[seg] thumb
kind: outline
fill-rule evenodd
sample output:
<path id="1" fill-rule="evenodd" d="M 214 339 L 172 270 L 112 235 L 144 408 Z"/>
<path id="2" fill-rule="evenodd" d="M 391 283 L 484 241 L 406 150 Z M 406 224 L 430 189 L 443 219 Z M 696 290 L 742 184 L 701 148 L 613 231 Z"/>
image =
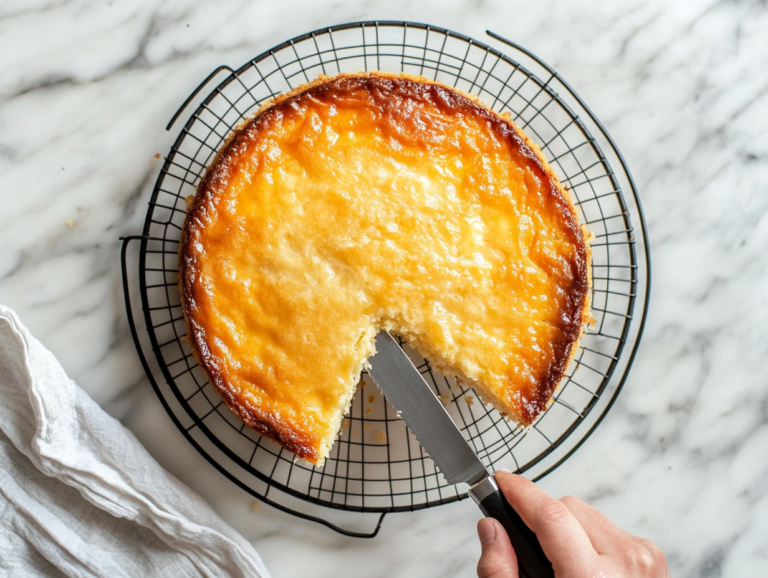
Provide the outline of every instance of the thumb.
<path id="1" fill-rule="evenodd" d="M 506 532 L 499 522 L 492 518 L 484 518 L 479 521 L 477 528 L 482 549 L 482 553 L 477 568 L 478 578 L 518 578 L 518 568 L 516 555 Z"/>

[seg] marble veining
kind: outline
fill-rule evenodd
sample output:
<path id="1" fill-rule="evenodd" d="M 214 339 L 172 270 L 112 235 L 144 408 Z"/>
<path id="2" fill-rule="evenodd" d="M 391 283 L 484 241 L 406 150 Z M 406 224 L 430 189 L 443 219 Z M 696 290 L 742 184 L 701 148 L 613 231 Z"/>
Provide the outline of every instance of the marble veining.
<path id="1" fill-rule="evenodd" d="M 14 308 L 35 335 L 56 354 L 70 375 L 108 411 L 129 427 L 163 465 L 206 498 L 225 519 L 252 541 L 275 576 L 428 576 L 472 576 L 479 552 L 474 525 L 480 514 L 470 501 L 386 518 L 379 537 L 370 541 L 350 539 L 259 504 L 212 469 L 176 432 L 153 394 L 136 357 L 125 319 L 119 268 L 119 236 L 140 231 L 149 194 L 161 164 L 153 155 L 167 151 L 175 135 L 162 129 L 192 88 L 218 64 L 237 65 L 284 39 L 321 26 L 361 19 L 404 19 L 434 23 L 492 43 L 483 33 L 487 27 L 528 47 L 555 67 L 599 116 L 622 150 L 637 182 L 648 221 L 653 260 L 653 295 L 646 333 L 626 388 L 598 432 L 565 464 L 540 484 L 551 493 L 581 495 L 631 532 L 651 538 L 666 552 L 674 577 L 768 576 L 768 305 L 768 190 L 768 75 L 768 6 L 763 0 L 667 2 L 656 0 L 598 3 L 593 0 L 521 2 L 447 0 L 367 2 L 113 1 L 5 0 L 0 8 L 0 302 Z"/>

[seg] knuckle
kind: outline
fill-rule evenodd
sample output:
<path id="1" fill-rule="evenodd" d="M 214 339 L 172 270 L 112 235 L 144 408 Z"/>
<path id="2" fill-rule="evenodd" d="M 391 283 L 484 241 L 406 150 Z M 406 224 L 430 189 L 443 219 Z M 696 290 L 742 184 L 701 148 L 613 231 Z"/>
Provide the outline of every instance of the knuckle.
<path id="1" fill-rule="evenodd" d="M 644 544 L 637 544 L 631 546 L 625 551 L 624 556 L 627 568 L 633 571 L 633 576 L 643 577 L 650 576 L 655 576 L 662 567 L 658 560 L 656 553 L 649 548 Z"/>
<path id="2" fill-rule="evenodd" d="M 551 500 L 546 502 L 539 507 L 539 515 L 542 520 L 549 523 L 559 523 L 565 520 L 569 515 L 569 510 L 563 502 L 555 500 Z"/>
<path id="3" fill-rule="evenodd" d="M 653 542 L 649 540 L 645 539 L 640 539 L 640 543 L 648 550 L 653 557 L 656 563 L 655 567 L 658 571 L 662 571 L 662 574 L 667 571 L 667 566 L 666 559 L 664 555 L 662 550 Z"/>

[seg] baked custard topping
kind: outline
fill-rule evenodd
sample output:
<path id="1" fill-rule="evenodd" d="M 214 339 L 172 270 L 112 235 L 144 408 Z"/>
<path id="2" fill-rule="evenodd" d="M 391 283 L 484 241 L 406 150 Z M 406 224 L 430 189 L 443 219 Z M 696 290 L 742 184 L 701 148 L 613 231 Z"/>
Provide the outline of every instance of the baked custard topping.
<path id="1" fill-rule="evenodd" d="M 229 406 L 249 425 L 312 463 L 321 464 L 331 449 L 379 330 L 385 327 L 404 336 L 445 374 L 457 376 L 505 415 L 527 425 L 545 408 L 562 377 L 588 315 L 589 247 L 571 201 L 535 147 L 512 123 L 451 88 L 419 78 L 375 73 L 324 77 L 277 100 L 238 130 L 209 170 L 188 213 L 181 252 L 183 303 L 193 349 L 212 382 Z"/>

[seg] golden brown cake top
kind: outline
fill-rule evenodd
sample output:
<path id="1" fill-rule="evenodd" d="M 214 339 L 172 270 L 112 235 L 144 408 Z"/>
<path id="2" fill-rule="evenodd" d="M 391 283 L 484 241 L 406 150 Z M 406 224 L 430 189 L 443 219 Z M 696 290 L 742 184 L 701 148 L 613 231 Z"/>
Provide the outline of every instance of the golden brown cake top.
<path id="1" fill-rule="evenodd" d="M 283 98 L 261 112 L 234 135 L 205 178 L 188 215 L 181 253 L 183 300 L 193 348 L 217 390 L 245 422 L 310 461 L 319 462 L 336 433 L 375 334 L 383 326 L 403 334 L 442 369 L 479 388 L 485 399 L 526 425 L 543 410 L 559 382 L 581 330 L 588 304 L 588 246 L 570 201 L 535 148 L 513 124 L 469 98 L 439 84 L 380 74 L 325 78 Z"/>

